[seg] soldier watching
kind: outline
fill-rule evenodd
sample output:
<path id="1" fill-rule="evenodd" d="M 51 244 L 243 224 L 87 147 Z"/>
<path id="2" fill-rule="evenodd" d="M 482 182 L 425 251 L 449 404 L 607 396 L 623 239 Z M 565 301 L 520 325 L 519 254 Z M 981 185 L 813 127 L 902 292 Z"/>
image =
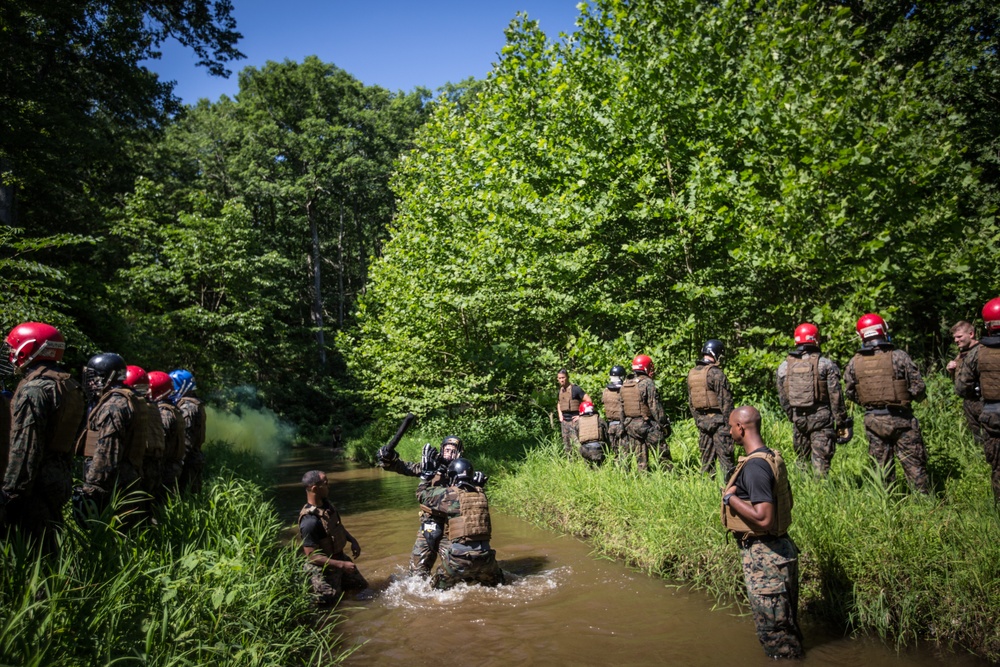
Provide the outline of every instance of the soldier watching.
<path id="1" fill-rule="evenodd" d="M 698 360 L 686 377 L 691 414 L 699 431 L 699 446 L 702 472 L 709 472 L 714 479 L 716 471 L 716 461 L 723 466 L 723 475 L 727 480 L 735 466 L 733 443 L 729 433 L 728 422 L 733 406 L 733 398 L 728 379 L 720 367 L 725 351 L 723 341 L 716 339 L 708 339 L 703 346 Z"/>
<path id="2" fill-rule="evenodd" d="M 869 453 L 884 470 L 886 482 L 890 484 L 895 481 L 894 456 L 898 457 L 911 487 L 921 493 L 929 493 L 929 482 L 926 469 L 927 454 L 918 422 L 912 411 L 912 402 L 923 400 L 926 388 L 918 369 L 906 352 L 894 348 L 890 341 L 888 326 L 882 317 L 870 312 L 858 320 L 856 330 L 862 341 L 862 347 L 850 361 L 844 373 L 845 393 L 849 399 L 863 406 L 865 410 L 864 424 L 869 443 Z"/>
<path id="3" fill-rule="evenodd" d="M 723 526 L 735 536 L 739 545 L 745 582 L 758 638 L 770 658 L 800 658 L 803 653 L 797 617 L 799 584 L 797 547 L 787 533 L 792 521 L 791 513 L 793 500 L 785 464 L 779 452 L 767 448 L 760 434 L 761 417 L 758 410 L 750 406 L 743 406 L 732 411 L 728 420 L 731 438 L 745 448 L 747 456 L 741 458 L 723 492 L 721 514 Z"/>
<path id="4" fill-rule="evenodd" d="M 184 417 L 180 410 L 170 402 L 169 398 L 173 391 L 173 381 L 167 373 L 162 371 L 153 371 L 148 374 L 149 384 L 149 398 L 158 411 L 156 421 L 163 433 L 164 447 L 161 488 L 165 491 L 176 492 L 183 467 L 185 452 L 185 424 Z"/>
<path id="5" fill-rule="evenodd" d="M 969 348 L 956 372 L 955 391 L 966 400 L 982 400 L 979 418 L 982 433 L 982 441 L 985 457 L 991 468 L 991 481 L 995 504 L 1000 502 L 1000 296 L 986 303 L 982 310 L 985 334 L 978 345 Z"/>
<path id="6" fill-rule="evenodd" d="M 672 459 L 667 439 L 670 434 L 670 425 L 664 413 L 657 394 L 655 384 L 652 378 L 655 373 L 655 366 L 649 355 L 639 354 L 632 359 L 633 377 L 623 381 L 621 396 L 625 419 L 624 430 L 627 442 L 627 449 L 635 455 L 638 469 L 648 470 L 648 457 L 654 452 L 658 457 L 661 465 L 668 470 L 672 468 Z"/>
<path id="7" fill-rule="evenodd" d="M 195 395 L 196 383 L 192 373 L 184 369 L 178 369 L 170 373 L 174 388 L 172 399 L 183 415 L 185 426 L 185 456 L 179 485 L 182 490 L 190 490 L 193 494 L 201 491 L 204 460 L 202 449 L 206 436 L 206 414 L 203 402 Z"/>
<path id="8" fill-rule="evenodd" d="M 848 442 L 853 434 L 853 422 L 848 416 L 840 385 L 840 371 L 836 363 L 820 354 L 819 329 L 811 323 L 802 323 L 795 329 L 794 338 L 796 346 L 777 369 L 776 381 L 780 404 L 793 426 L 793 441 L 799 465 L 806 468 L 811 460 L 814 471 L 822 477 L 828 474 L 836 445 Z"/>
<path id="9" fill-rule="evenodd" d="M 607 429 L 608 444 L 612 452 L 618 455 L 623 445 L 624 435 L 624 415 L 621 397 L 621 388 L 625 378 L 625 368 L 620 365 L 616 365 L 611 368 L 609 375 L 609 380 L 602 394 L 602 401 Z"/>
<path id="10" fill-rule="evenodd" d="M 12 329 L 6 338 L 7 358 L 17 374 L 23 376 L 13 396 L 10 417 L 10 447 L 0 495 L 0 516 L 3 522 L 31 538 L 49 552 L 56 550 L 55 530 L 62 526 L 62 509 L 72 494 L 72 451 L 84 416 L 85 406 L 82 388 L 59 364 L 65 352 L 65 339 L 55 327 L 41 322 L 25 322 Z"/>
<path id="11" fill-rule="evenodd" d="M 964 359 L 972 349 L 979 345 L 973 325 L 966 321 L 960 321 L 951 328 L 953 339 L 958 349 L 958 356 L 947 363 L 946 369 L 953 381 L 956 379 L 958 370 Z M 963 398 L 963 411 L 966 423 L 976 442 L 984 444 L 984 437 L 980 420 L 980 414 L 982 410 L 982 399 L 977 393 L 975 398 Z"/>
<path id="12" fill-rule="evenodd" d="M 568 370 L 564 368 L 557 372 L 557 381 L 559 385 L 559 391 L 557 397 L 557 407 L 559 412 L 561 432 L 564 448 L 564 453 L 568 458 L 574 449 L 575 433 L 575 426 L 574 422 L 578 419 L 580 403 L 584 401 L 592 402 L 591 398 L 579 386 L 570 383 Z"/>

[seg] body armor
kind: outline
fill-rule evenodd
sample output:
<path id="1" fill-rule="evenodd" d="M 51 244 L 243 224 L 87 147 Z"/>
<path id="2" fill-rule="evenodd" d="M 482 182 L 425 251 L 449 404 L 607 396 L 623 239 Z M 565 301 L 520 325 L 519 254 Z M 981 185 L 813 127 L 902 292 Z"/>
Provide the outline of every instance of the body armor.
<path id="1" fill-rule="evenodd" d="M 156 459 L 163 459 L 165 452 L 165 436 L 160 417 L 160 413 L 158 407 L 154 404 L 139 400 L 145 409 L 147 414 L 146 424 L 147 438 L 145 456 Z"/>
<path id="2" fill-rule="evenodd" d="M 177 407 L 183 411 L 182 405 L 193 404 L 197 407 L 198 418 L 196 427 L 197 431 L 191 434 L 193 451 L 200 452 L 206 436 L 206 422 L 204 405 L 202 401 L 194 397 L 187 396 L 180 399 L 177 403 Z"/>
<path id="3" fill-rule="evenodd" d="M 774 476 L 774 484 L 772 488 L 772 494 L 775 501 L 775 509 L 774 520 L 771 530 L 766 533 L 751 527 L 727 505 L 722 505 L 721 517 L 724 528 L 742 535 L 750 534 L 757 536 L 769 535 L 783 536 L 791 525 L 791 512 L 793 501 L 786 466 L 779 451 L 762 449 L 747 456 L 740 457 L 737 465 L 726 485 L 726 488 L 733 485 L 748 461 L 754 458 L 764 459 L 770 467 Z"/>
<path id="4" fill-rule="evenodd" d="M 790 405 L 794 408 L 808 408 L 820 403 L 824 404 L 829 402 L 828 388 L 821 380 L 819 369 L 820 354 L 809 354 L 801 356 L 789 355 L 786 360 L 785 391 Z"/>
<path id="5" fill-rule="evenodd" d="M 637 417 L 641 417 L 645 419 L 649 419 L 651 415 L 648 407 L 641 399 L 639 388 L 639 377 L 624 380 L 620 393 L 624 416 L 632 418 Z"/>
<path id="6" fill-rule="evenodd" d="M 53 367 L 43 365 L 29 372 L 22 382 L 26 383 L 36 379 L 44 378 L 54 382 L 56 397 L 56 412 L 53 418 L 50 437 L 45 443 L 46 450 L 58 453 L 68 453 L 72 451 L 81 424 L 85 413 L 85 404 L 82 388 L 68 373 Z M 9 438 L 9 422 L 6 436 Z M 15 393 L 14 404 L 17 396 Z M 10 415 L 8 410 L 8 420 Z"/>
<path id="7" fill-rule="evenodd" d="M 308 514 L 318 517 L 327 536 L 322 545 L 324 554 L 329 557 L 333 557 L 343 552 L 347 542 L 347 534 L 337 510 L 330 504 L 321 508 L 307 503 L 300 511 L 297 523 L 301 523 L 302 518 Z"/>
<path id="8" fill-rule="evenodd" d="M 717 393 L 708 388 L 708 372 L 715 364 L 696 365 L 688 372 L 687 381 L 691 405 L 696 410 L 721 410 L 721 403 Z"/>
<path id="9" fill-rule="evenodd" d="M 183 461 L 185 454 L 184 425 L 184 419 L 180 410 L 171 404 L 166 402 L 158 402 L 157 407 L 159 412 L 170 411 L 173 415 L 173 427 L 171 432 L 164 431 L 164 456 L 169 461 Z M 162 419 L 158 418 L 158 422 L 162 430 Z"/>
<path id="10" fill-rule="evenodd" d="M 603 392 L 602 399 L 606 420 L 611 421 L 621 421 L 624 417 L 622 398 L 620 389 L 614 389 L 606 388 Z"/>
<path id="11" fill-rule="evenodd" d="M 911 400 L 906 379 L 895 379 L 891 351 L 860 354 L 855 357 L 854 366 L 857 379 L 857 388 L 858 402 L 867 408 L 902 407 L 909 407 Z"/>
<path id="12" fill-rule="evenodd" d="M 595 414 L 581 415 L 577 423 L 578 431 L 578 440 L 582 443 L 601 441 L 600 426 L 600 417 Z"/>
<path id="13" fill-rule="evenodd" d="M 558 403 L 559 410 L 562 412 L 569 412 L 578 413 L 579 410 L 580 400 L 573 397 L 573 389 L 574 385 L 571 384 L 566 387 L 559 390 Z"/>
<path id="14" fill-rule="evenodd" d="M 978 355 L 978 365 L 981 395 L 984 401 L 1000 401 L 1000 348 L 980 344 Z"/>
<path id="15" fill-rule="evenodd" d="M 460 516 L 449 518 L 449 536 L 453 543 L 466 543 L 476 541 L 488 541 L 491 537 L 491 524 L 487 496 L 481 491 L 459 490 Z"/>
<path id="16" fill-rule="evenodd" d="M 128 460 L 136 470 L 142 470 L 142 462 L 145 455 L 147 431 L 146 422 L 147 412 L 142 401 L 132 390 L 116 387 L 106 392 L 92 409 L 88 422 L 88 429 L 84 435 L 84 449 L 83 453 L 85 457 L 94 457 L 99 439 L 98 426 L 95 420 L 102 406 L 114 395 L 125 396 L 133 412 L 133 423 L 127 438 L 123 442 L 122 458 Z"/>

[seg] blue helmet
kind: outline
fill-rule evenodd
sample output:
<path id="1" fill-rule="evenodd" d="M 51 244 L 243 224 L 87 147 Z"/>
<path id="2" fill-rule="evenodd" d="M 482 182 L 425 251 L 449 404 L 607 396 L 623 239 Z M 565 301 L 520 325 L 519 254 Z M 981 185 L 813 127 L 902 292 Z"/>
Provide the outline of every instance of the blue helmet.
<path id="1" fill-rule="evenodd" d="M 174 390 L 172 396 L 174 400 L 180 399 L 192 390 L 196 389 L 195 379 L 193 375 L 190 371 L 183 369 L 178 369 L 173 371 L 169 374 L 172 381 Z"/>

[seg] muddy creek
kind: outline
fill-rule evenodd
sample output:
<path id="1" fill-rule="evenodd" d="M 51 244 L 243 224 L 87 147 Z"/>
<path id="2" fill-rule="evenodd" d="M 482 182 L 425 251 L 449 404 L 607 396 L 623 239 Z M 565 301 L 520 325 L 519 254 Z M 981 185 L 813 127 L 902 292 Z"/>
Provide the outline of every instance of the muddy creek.
<path id="1" fill-rule="evenodd" d="M 493 546 L 503 570 L 514 575 L 512 584 L 496 588 L 458 586 L 450 591 L 434 591 L 422 580 L 405 575 L 418 524 L 415 491 L 418 479 L 333 460 L 329 450 L 296 450 L 280 465 L 276 500 L 283 522 L 292 527 L 305 498 L 300 475 L 312 468 L 328 471 L 332 502 L 339 509 L 346 527 L 358 540 L 363 551 L 356 563 L 376 593 L 368 599 L 345 598 L 340 608 L 345 618 L 334 630 L 342 635 L 344 648 L 356 648 L 345 664 L 439 665 L 443 663 L 491 665 L 641 665 L 662 664 L 701 665 L 775 665 L 765 656 L 755 636 L 752 619 L 733 606 L 716 610 L 713 598 L 646 575 L 598 556 L 588 544 L 492 510 Z M 843 638 L 811 624 L 804 618 L 806 658 L 798 664 L 815 665 L 982 666 L 987 662 L 923 645 L 897 653 L 877 640 Z M 736 546 L 730 545 L 731 557 L 737 558 Z"/>

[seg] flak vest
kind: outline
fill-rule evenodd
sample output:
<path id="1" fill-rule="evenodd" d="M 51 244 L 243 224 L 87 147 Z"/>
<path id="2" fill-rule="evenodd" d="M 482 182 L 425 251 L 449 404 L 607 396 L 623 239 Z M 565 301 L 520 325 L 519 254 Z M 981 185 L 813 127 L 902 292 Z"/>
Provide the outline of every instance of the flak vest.
<path id="1" fill-rule="evenodd" d="M 600 427 L 600 419 L 598 415 L 594 414 L 589 414 L 585 415 L 581 415 L 577 423 L 578 429 L 578 439 L 581 443 L 598 442 L 601 440 Z"/>
<path id="2" fill-rule="evenodd" d="M 651 415 L 649 407 L 641 399 L 639 388 L 639 377 L 624 380 L 621 391 L 621 398 L 624 416 L 630 418 L 641 417 L 645 419 L 650 419 Z"/>
<path id="3" fill-rule="evenodd" d="M 618 389 L 605 388 L 602 397 L 606 421 L 621 421 L 624 417 L 624 413 L 620 388 Z"/>
<path id="4" fill-rule="evenodd" d="M 145 456 L 154 459 L 163 459 L 165 454 L 165 436 L 160 417 L 160 413 L 158 407 L 154 404 L 140 399 L 140 403 L 144 406 L 147 413 L 146 427 L 147 435 Z"/>
<path id="5" fill-rule="evenodd" d="M 978 365 L 981 396 L 984 401 L 1000 401 L 1000 348 L 979 344 Z"/>
<path id="6" fill-rule="evenodd" d="M 902 407 L 910 407 L 911 399 L 906 379 L 895 379 L 891 351 L 858 354 L 855 358 L 854 366 L 857 383 L 858 402 L 867 408 Z"/>
<path id="7" fill-rule="evenodd" d="M 84 457 L 91 457 L 95 455 L 99 439 L 98 426 L 96 419 L 102 406 L 114 395 L 124 396 L 128 402 L 133 413 L 133 421 L 126 438 L 123 442 L 122 458 L 129 461 L 137 471 L 141 471 L 143 459 L 145 455 L 147 431 L 147 412 L 144 405 L 144 401 L 132 390 L 116 387 L 103 394 L 97 403 L 92 409 L 88 421 L 88 430 L 81 436 L 84 442 L 83 453 Z"/>
<path id="8" fill-rule="evenodd" d="M 789 403 L 794 408 L 805 408 L 812 407 L 817 404 L 829 404 L 829 394 L 827 384 L 822 381 L 819 366 L 820 356 L 817 352 L 800 356 L 790 355 L 786 358 L 787 365 L 784 386 Z"/>
<path id="9" fill-rule="evenodd" d="M 772 495 L 775 501 L 775 511 L 774 520 L 771 530 L 766 532 L 749 526 L 730 506 L 722 504 L 721 517 L 723 527 L 742 536 L 748 535 L 761 536 L 768 535 L 781 536 L 786 533 L 792 522 L 791 514 L 793 500 L 786 467 L 780 452 L 773 450 L 758 450 L 753 453 L 739 458 L 736 468 L 726 484 L 726 488 L 732 486 L 749 460 L 756 458 L 764 459 L 769 465 L 774 476 Z"/>
<path id="10" fill-rule="evenodd" d="M 709 371 L 716 364 L 703 364 L 694 366 L 689 372 L 687 378 L 687 382 L 691 404 L 695 410 L 721 410 L 721 403 L 717 393 L 709 388 L 707 375 Z"/>
<path id="11" fill-rule="evenodd" d="M 200 452 L 204 443 L 206 436 L 206 414 L 203 402 L 197 398 L 191 397 L 183 397 L 177 402 L 177 406 L 183 414 L 183 405 L 194 404 L 197 408 L 198 418 L 195 427 L 196 430 L 191 434 L 193 451 Z"/>
<path id="12" fill-rule="evenodd" d="M 464 490 L 459 490 L 460 516 L 449 518 L 449 534 L 451 541 L 459 543 L 465 543 L 477 541 L 489 541 L 491 537 L 491 524 L 487 496 L 481 491 Z"/>
<path id="13" fill-rule="evenodd" d="M 323 528 L 331 542 L 329 553 L 322 549 L 329 558 L 342 553 L 347 543 L 347 534 L 337 510 L 331 505 L 321 508 L 307 503 L 300 511 L 297 523 L 301 523 L 302 519 L 307 515 L 313 515 L 319 518 Z"/>
<path id="14" fill-rule="evenodd" d="M 72 452 L 86 409 L 82 388 L 67 372 L 51 367 L 43 366 L 35 369 L 27 374 L 18 389 L 34 379 L 49 379 L 55 384 L 56 409 L 49 437 L 44 444 L 47 451 L 62 454 Z M 18 396 L 17 391 L 11 404 L 16 404 Z M 10 430 L 9 425 L 7 431 L 9 439 Z"/>
<path id="15" fill-rule="evenodd" d="M 157 404 L 158 410 L 161 416 L 158 416 L 158 423 L 164 431 L 164 456 L 167 461 L 179 462 L 183 461 L 185 455 L 184 424 L 184 419 L 180 410 L 173 405 L 164 401 Z M 172 426 L 168 432 L 163 426 L 162 417 L 162 412 L 169 412 L 173 415 Z"/>
<path id="16" fill-rule="evenodd" d="M 565 388 L 560 388 L 558 398 L 558 407 L 561 412 L 578 412 L 579 408 L 580 400 L 573 398 L 573 389 L 574 385 L 570 384 Z"/>

